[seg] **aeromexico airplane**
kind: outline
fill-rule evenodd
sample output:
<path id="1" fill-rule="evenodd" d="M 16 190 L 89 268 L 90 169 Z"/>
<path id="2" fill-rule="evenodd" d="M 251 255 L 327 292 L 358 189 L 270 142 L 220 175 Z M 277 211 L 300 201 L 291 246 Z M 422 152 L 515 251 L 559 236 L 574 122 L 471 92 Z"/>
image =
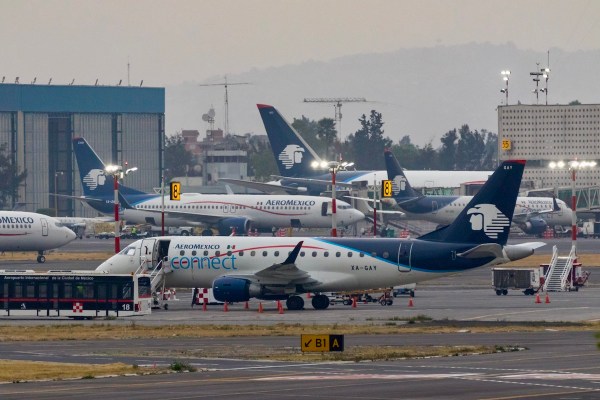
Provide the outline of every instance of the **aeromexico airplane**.
<path id="1" fill-rule="evenodd" d="M 314 169 L 312 165 L 315 161 L 319 163 L 323 160 L 315 152 L 273 106 L 258 104 L 258 108 L 275 157 L 279 171 L 278 181 L 266 183 L 251 182 L 229 179 L 220 179 L 226 182 L 234 183 L 269 193 L 280 192 L 286 192 L 292 194 L 301 193 L 313 195 L 318 195 L 326 190 L 331 181 L 331 176 L 327 171 Z M 449 188 L 460 187 L 461 182 L 486 181 L 493 171 L 466 171 L 458 175 L 453 171 L 416 171 L 405 171 L 415 187 L 421 188 L 428 187 L 445 187 Z M 361 171 L 339 170 L 336 175 L 336 186 L 342 188 L 351 187 L 353 182 L 367 181 L 368 186 L 387 178 L 387 171 Z"/>
<path id="2" fill-rule="evenodd" d="M 20 211 L 0 211 L 0 251 L 38 251 L 37 261 L 40 263 L 45 263 L 44 251 L 54 249 L 62 246 L 74 240 L 76 236 L 74 232 L 53 218 L 42 214 Z"/>
<path id="3" fill-rule="evenodd" d="M 237 234 L 244 234 L 254 229 L 271 231 L 273 227 L 279 228 L 290 227 L 321 228 L 331 227 L 331 199 L 316 196 L 266 195 L 220 195 L 189 193 L 182 193 L 180 201 L 173 201 L 165 195 L 165 226 L 186 226 L 190 225 L 216 227 L 221 235 L 229 235 L 234 228 Z M 100 212 L 110 214 L 114 212 L 114 181 L 112 175 L 104 175 L 105 166 L 100 158 L 83 138 L 74 138 L 73 143 L 74 151 L 77 159 L 84 195 L 81 199 Z M 130 223 L 160 225 L 161 221 L 162 200 L 161 195 L 142 192 L 119 184 L 120 202 L 123 206 L 123 218 Z M 337 201 L 336 213 L 340 226 L 348 226 L 364 219 L 364 214 L 342 201 Z"/>
<path id="4" fill-rule="evenodd" d="M 393 202 L 403 214 L 402 218 L 426 220 L 441 225 L 448 225 L 453 221 L 471 200 L 473 196 L 423 196 L 412 188 L 408 178 L 403 171 L 398 161 L 390 150 L 385 150 L 384 154 L 388 175 L 392 181 Z M 572 223 L 572 212 L 565 202 L 551 197 L 517 197 L 513 218 L 513 222 L 527 234 L 541 235 L 550 226 L 560 225 L 567 226 Z M 460 170 L 456 175 L 462 174 Z"/>
<path id="5" fill-rule="evenodd" d="M 220 301 L 237 302 L 251 298 L 268 299 L 286 299 L 288 309 L 303 309 L 304 301 L 298 294 L 313 292 L 312 305 L 315 309 L 326 309 L 330 300 L 321 292 L 375 289 L 418 282 L 481 267 L 494 265 L 527 257 L 544 244 L 534 242 L 507 246 L 509 229 L 525 161 L 506 161 L 498 168 L 476 196 L 469 203 L 452 224 L 416 239 L 377 238 L 219 237 L 163 237 L 138 240 L 100 265 L 96 270 L 117 273 L 135 272 L 143 261 L 148 269 L 162 268 L 167 286 L 182 287 L 212 287 L 215 298 Z"/>

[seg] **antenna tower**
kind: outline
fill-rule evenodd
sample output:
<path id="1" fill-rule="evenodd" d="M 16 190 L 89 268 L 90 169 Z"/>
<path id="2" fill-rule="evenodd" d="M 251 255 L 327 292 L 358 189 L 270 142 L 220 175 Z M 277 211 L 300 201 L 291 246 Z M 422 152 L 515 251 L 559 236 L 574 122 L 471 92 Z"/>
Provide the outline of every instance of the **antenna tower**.
<path id="1" fill-rule="evenodd" d="M 229 109 L 228 96 L 228 86 L 237 85 L 246 85 L 251 83 L 246 82 L 242 82 L 228 83 L 226 75 L 224 78 L 224 82 L 220 83 L 208 84 L 199 84 L 199 86 L 224 86 L 225 92 L 225 125 L 224 130 L 226 135 L 230 134 L 229 133 L 229 112 L 228 107 Z"/>
<path id="2" fill-rule="evenodd" d="M 341 127 L 342 117 L 341 109 L 343 103 L 356 102 L 367 102 L 366 98 L 358 97 L 345 97 L 341 98 L 304 98 L 304 103 L 333 103 L 335 111 L 335 117 L 336 125 L 338 132 L 340 136 L 340 142 L 342 139 L 342 131 Z"/>

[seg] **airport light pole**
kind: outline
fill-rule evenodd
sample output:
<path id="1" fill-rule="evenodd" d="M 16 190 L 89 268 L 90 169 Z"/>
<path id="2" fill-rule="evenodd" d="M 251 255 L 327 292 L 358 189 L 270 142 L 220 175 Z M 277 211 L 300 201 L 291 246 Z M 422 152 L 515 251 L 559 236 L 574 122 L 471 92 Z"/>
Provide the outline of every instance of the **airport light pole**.
<path id="1" fill-rule="evenodd" d="M 572 220 L 572 247 L 576 256 L 577 222 L 576 210 L 577 208 L 576 185 L 576 175 L 578 170 L 595 167 L 597 163 L 594 161 L 585 161 L 573 160 L 566 163 L 562 161 L 552 162 L 548 165 L 552 169 L 563 169 L 568 168 L 571 178 L 571 198 Z"/>
<path id="2" fill-rule="evenodd" d="M 115 230 L 115 253 L 120 253 L 120 232 L 119 209 L 119 179 L 123 179 L 123 177 L 131 172 L 136 171 L 137 167 L 132 168 L 128 169 L 124 172 L 121 166 L 115 165 L 107 165 L 105 168 L 105 173 L 113 177 L 114 185 L 114 208 Z"/>
<path id="3" fill-rule="evenodd" d="M 331 237 L 337 237 L 337 215 L 336 211 L 337 207 L 336 202 L 336 176 L 337 172 L 341 169 L 345 169 L 354 165 L 354 163 L 331 161 L 324 161 L 320 162 L 314 161 L 311 165 L 313 168 L 328 169 L 331 174 L 331 181 L 332 185 L 331 189 L 332 201 L 332 222 Z"/>
<path id="4" fill-rule="evenodd" d="M 64 175 L 64 171 L 56 171 L 54 174 L 54 195 L 55 193 L 54 199 L 55 217 L 58 217 L 58 198 L 57 194 L 58 190 L 58 176 L 60 175 Z"/>
<path id="5" fill-rule="evenodd" d="M 505 70 L 501 71 L 501 75 L 502 75 L 506 85 L 505 88 L 500 90 L 502 92 L 500 93 L 505 93 L 505 105 L 508 105 L 509 82 L 509 79 L 511 72 L 510 70 Z"/>

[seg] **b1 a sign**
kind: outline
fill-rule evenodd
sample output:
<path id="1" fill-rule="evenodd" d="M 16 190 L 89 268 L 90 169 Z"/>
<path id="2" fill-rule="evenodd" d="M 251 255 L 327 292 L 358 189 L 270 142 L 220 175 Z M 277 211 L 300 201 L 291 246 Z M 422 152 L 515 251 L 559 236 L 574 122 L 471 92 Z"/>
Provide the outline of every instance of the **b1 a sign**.
<path id="1" fill-rule="evenodd" d="M 301 352 L 332 352 L 337 351 L 339 352 L 344 351 L 344 335 L 324 335 L 302 334 L 301 337 Z"/>

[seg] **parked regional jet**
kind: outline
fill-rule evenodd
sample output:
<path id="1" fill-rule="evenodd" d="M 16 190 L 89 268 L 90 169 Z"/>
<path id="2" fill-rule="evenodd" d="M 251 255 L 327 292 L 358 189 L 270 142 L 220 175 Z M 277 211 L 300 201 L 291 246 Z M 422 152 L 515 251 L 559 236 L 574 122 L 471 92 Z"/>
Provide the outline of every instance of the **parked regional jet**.
<path id="1" fill-rule="evenodd" d="M 327 171 L 315 170 L 312 166 L 313 162 L 321 163 L 321 159 L 314 151 L 273 106 L 258 104 L 258 108 L 264 124 L 279 170 L 279 181 L 266 183 L 249 182 L 232 179 L 220 179 L 223 181 L 237 184 L 269 193 L 280 192 L 284 191 L 291 194 L 298 193 L 318 195 L 326 190 L 331 181 L 330 175 Z M 434 187 L 455 188 L 460 187 L 461 183 L 487 180 L 493 171 L 461 171 L 460 175 L 453 171 L 415 171 L 405 171 L 415 187 L 423 188 L 428 187 Z M 387 171 L 353 171 L 339 170 L 336 175 L 336 187 L 351 187 L 353 182 L 366 181 L 368 186 L 387 178 Z"/>
<path id="2" fill-rule="evenodd" d="M 385 149 L 384 153 L 388 175 L 392 181 L 393 201 L 402 214 L 402 218 L 426 220 L 441 225 L 448 225 L 453 221 L 471 200 L 473 196 L 423 196 L 412 188 L 408 178 L 403 171 L 398 161 L 391 151 Z M 513 222 L 526 233 L 540 235 L 550 226 L 560 225 L 567 226 L 571 224 L 572 212 L 564 201 L 549 197 L 517 197 L 513 218 Z"/>
<path id="3" fill-rule="evenodd" d="M 280 228 L 289 227 L 322 228 L 331 227 L 331 207 L 332 199 L 318 196 L 264 195 L 223 195 L 183 193 L 180 201 L 172 201 L 165 195 L 165 226 L 181 226 L 188 225 L 216 227 L 221 235 L 229 235 L 233 228 L 239 235 L 254 229 L 271 231 L 273 227 Z M 84 193 L 83 200 L 102 213 L 109 214 L 114 211 L 114 183 L 112 175 L 105 175 L 103 162 L 83 138 L 74 138 L 73 143 Z M 123 210 L 123 216 L 129 223 L 161 225 L 162 195 L 141 192 L 119 184 L 120 200 Z M 364 214 L 342 201 L 337 201 L 336 215 L 340 226 L 348 226 L 364 219 Z"/>
<path id="4" fill-rule="evenodd" d="M 60 247 L 70 242 L 76 238 L 75 232 L 64 226 L 54 218 L 42 214 L 19 211 L 0 211 L 0 251 L 38 251 L 37 261 L 40 263 L 45 263 L 44 251 Z"/>
<path id="5" fill-rule="evenodd" d="M 143 262 L 146 269 L 163 274 L 166 285 L 176 287 L 212 287 L 215 298 L 220 301 L 237 302 L 251 298 L 268 299 L 286 299 L 288 309 L 302 309 L 305 301 L 298 295 L 306 292 L 349 291 L 382 288 L 418 282 L 479 267 L 494 265 L 527 257 L 544 243 L 525 243 L 517 245 L 506 245 L 525 161 L 506 161 L 497 170 L 452 224 L 416 239 L 376 238 L 300 238 L 296 237 L 274 238 L 249 237 L 161 237 L 136 241 L 100 265 L 96 270 L 114 273 L 126 273 L 136 271 Z M 330 301 L 324 294 L 318 294 L 311 299 L 314 309 L 326 309 Z"/>

